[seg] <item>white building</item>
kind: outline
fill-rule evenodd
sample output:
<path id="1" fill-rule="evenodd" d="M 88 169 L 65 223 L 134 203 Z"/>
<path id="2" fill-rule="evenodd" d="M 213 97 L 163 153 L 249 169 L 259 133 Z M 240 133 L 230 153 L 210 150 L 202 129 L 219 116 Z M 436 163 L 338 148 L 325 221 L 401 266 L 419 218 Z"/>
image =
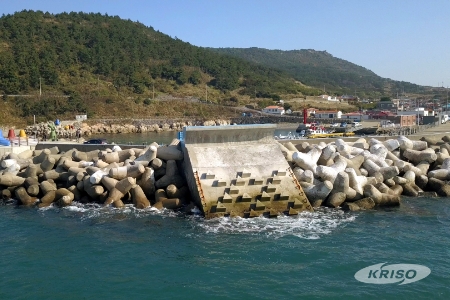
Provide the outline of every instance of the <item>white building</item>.
<path id="1" fill-rule="evenodd" d="M 281 115 L 285 114 L 285 111 L 283 107 L 279 106 L 268 106 L 262 110 L 263 113 L 267 113 L 272 114 Z"/>
<path id="2" fill-rule="evenodd" d="M 361 121 L 365 118 L 363 118 L 363 114 L 358 112 L 351 112 L 353 113 L 342 114 L 341 119 L 347 119 L 353 121 Z"/>
<path id="3" fill-rule="evenodd" d="M 399 111 L 398 110 L 397 115 L 408 115 L 425 116 L 434 116 L 434 112 L 429 112 L 429 111 L 424 109 L 423 107 L 420 107 L 413 110 L 403 111 Z"/>
<path id="4" fill-rule="evenodd" d="M 340 119 L 342 115 L 342 112 L 340 111 L 316 111 L 315 113 L 315 117 L 318 118 L 328 119 L 329 118 L 335 119 L 336 118 Z"/>
<path id="5" fill-rule="evenodd" d="M 339 102 L 339 100 L 335 95 L 334 97 L 327 95 L 323 94 L 325 95 L 318 96 L 322 99 L 329 101 Z"/>
<path id="6" fill-rule="evenodd" d="M 75 118 L 76 116 L 76 121 L 80 121 L 87 120 L 87 115 L 76 115 Z"/>

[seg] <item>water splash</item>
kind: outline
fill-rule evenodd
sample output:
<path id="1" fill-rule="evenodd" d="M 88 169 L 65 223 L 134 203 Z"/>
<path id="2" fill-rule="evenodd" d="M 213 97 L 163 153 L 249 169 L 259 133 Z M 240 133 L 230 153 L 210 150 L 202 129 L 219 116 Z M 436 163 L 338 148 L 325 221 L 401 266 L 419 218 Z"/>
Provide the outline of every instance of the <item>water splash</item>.
<path id="1" fill-rule="evenodd" d="M 286 236 L 295 236 L 304 239 L 318 239 L 333 232 L 339 228 L 345 227 L 347 223 L 352 222 L 356 219 L 356 215 L 347 213 L 335 209 L 321 208 L 314 212 L 304 212 L 296 216 L 280 216 L 277 218 L 268 218 L 260 217 L 247 219 L 238 217 L 234 218 L 225 217 L 206 220 L 195 214 L 188 216 L 166 209 L 160 210 L 153 208 L 141 209 L 137 209 L 131 204 L 127 205 L 123 208 L 106 207 L 96 204 L 83 204 L 74 202 L 73 205 L 63 208 L 58 208 L 54 206 L 38 209 L 43 216 L 58 212 L 62 212 L 69 217 L 79 218 L 81 222 L 86 222 L 90 224 L 100 224 L 113 221 L 119 221 L 149 217 L 170 218 L 174 218 L 182 216 L 186 217 L 186 222 L 189 222 L 192 228 L 197 228 L 196 233 L 203 234 L 235 234 L 262 235 L 276 239 Z"/>
<path id="2" fill-rule="evenodd" d="M 357 217 L 353 214 L 347 214 L 340 210 L 327 209 L 325 208 L 312 213 L 308 212 L 304 212 L 295 217 L 284 216 L 280 216 L 274 219 L 270 219 L 262 217 L 247 219 L 241 218 L 220 218 L 199 222 L 199 226 L 207 233 L 211 233 L 218 234 L 222 233 L 235 234 L 253 234 L 264 235 L 275 238 L 280 238 L 284 236 L 294 236 L 305 239 L 319 239 L 320 237 L 331 233 L 339 227 L 343 227 L 348 223 L 354 221 Z"/>

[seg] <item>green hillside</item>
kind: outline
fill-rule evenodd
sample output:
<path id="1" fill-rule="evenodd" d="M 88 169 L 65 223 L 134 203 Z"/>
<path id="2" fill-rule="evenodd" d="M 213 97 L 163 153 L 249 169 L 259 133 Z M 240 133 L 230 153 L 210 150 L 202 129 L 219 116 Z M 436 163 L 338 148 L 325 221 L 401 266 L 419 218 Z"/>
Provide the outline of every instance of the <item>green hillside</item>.
<path id="1" fill-rule="evenodd" d="M 382 78 L 364 68 L 334 57 L 328 53 L 311 50 L 279 51 L 254 48 L 246 49 L 219 49 L 201 48 L 162 33 L 140 23 L 111 16 L 92 13 L 70 13 L 52 14 L 39 11 L 24 11 L 9 15 L 3 15 L 0 19 L 0 88 L 2 111 L 0 122 L 31 122 L 35 115 L 37 120 L 60 118 L 73 118 L 74 114 L 87 113 L 89 118 L 110 118 L 127 117 L 140 118 L 163 117 L 194 117 L 205 118 L 218 117 L 237 113 L 232 107 L 247 104 L 262 108 L 275 100 L 298 98 L 309 95 L 319 95 L 325 88 L 327 93 L 350 94 L 356 92 L 359 97 L 371 97 L 390 96 L 399 91 L 422 93 L 427 92 L 424 87 Z M 222 105 L 214 108 L 202 106 L 202 100 Z M 181 103 L 177 101 L 165 101 L 172 98 L 183 99 Z"/>
<path id="2" fill-rule="evenodd" d="M 223 55 L 182 41 L 164 34 L 142 24 L 114 16 L 89 13 L 63 13 L 55 15 L 38 11 L 24 11 L 0 17 L 0 95 L 33 95 L 41 97 L 14 98 L 15 106 L 23 117 L 28 118 L 33 114 L 49 118 L 66 113 L 88 112 L 88 114 L 97 116 L 110 115 L 115 102 L 118 110 L 130 101 L 143 107 L 150 104 L 148 99 L 163 95 L 182 97 L 189 96 L 201 99 L 206 98 L 206 86 L 208 86 L 209 101 L 217 102 L 236 103 L 241 98 L 257 98 L 279 99 L 281 95 L 292 94 L 297 95 L 317 93 L 317 90 L 301 85 L 284 72 Z M 144 110 L 138 108 L 134 111 L 138 114 Z"/>
<path id="3" fill-rule="evenodd" d="M 382 95 L 389 95 L 401 91 L 407 93 L 425 93 L 429 91 L 428 88 L 414 84 L 382 78 L 371 71 L 365 68 L 352 63 L 345 60 L 334 57 L 325 51 L 316 51 L 311 49 L 287 51 L 277 50 L 270 50 L 258 48 L 210 48 L 216 52 L 247 60 L 247 61 L 286 72 L 299 81 L 309 86 L 314 86 L 330 93 L 339 94 L 356 94 L 361 97 L 379 97 Z"/>

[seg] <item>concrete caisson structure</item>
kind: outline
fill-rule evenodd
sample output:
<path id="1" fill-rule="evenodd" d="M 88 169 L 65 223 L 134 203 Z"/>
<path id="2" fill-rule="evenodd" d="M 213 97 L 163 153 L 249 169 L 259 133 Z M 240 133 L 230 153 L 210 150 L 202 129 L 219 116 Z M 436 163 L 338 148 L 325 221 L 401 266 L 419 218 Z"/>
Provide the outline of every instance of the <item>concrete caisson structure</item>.
<path id="1" fill-rule="evenodd" d="M 272 218 L 280 214 L 295 215 L 302 211 L 314 211 L 289 165 L 273 137 L 276 126 L 272 124 L 258 125 L 202 126 L 195 127 L 189 126 L 184 128 L 182 145 L 184 154 L 184 170 L 194 203 L 202 209 L 206 218 L 225 216 L 255 217 L 263 215 Z"/>

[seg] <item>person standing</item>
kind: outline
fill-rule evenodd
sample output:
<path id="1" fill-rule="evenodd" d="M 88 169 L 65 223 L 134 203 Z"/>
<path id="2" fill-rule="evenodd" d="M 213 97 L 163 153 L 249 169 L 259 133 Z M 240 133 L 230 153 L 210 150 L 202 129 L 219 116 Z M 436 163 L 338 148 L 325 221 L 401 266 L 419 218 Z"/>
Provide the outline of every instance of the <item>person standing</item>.
<path id="1" fill-rule="evenodd" d="M 79 142 L 79 140 L 81 137 L 81 130 L 79 127 L 76 131 L 77 142 Z"/>

